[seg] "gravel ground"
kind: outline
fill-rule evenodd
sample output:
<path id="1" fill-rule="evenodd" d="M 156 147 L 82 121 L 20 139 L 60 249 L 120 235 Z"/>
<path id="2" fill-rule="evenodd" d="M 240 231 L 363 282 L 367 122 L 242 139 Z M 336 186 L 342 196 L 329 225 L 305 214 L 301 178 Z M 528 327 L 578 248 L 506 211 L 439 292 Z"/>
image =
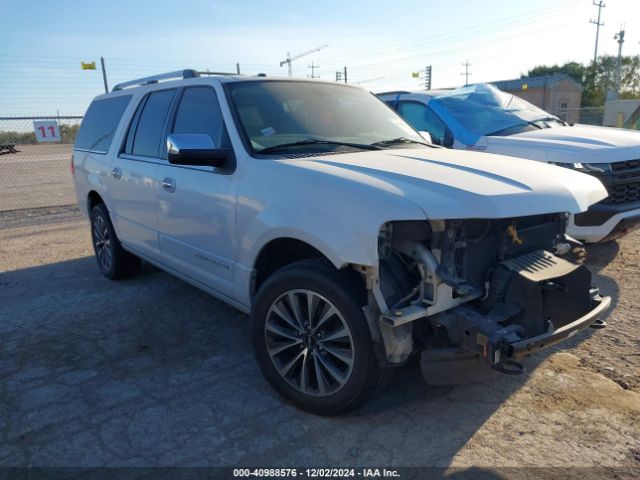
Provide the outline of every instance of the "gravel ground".
<path id="1" fill-rule="evenodd" d="M 615 299 L 607 329 L 580 333 L 567 344 L 527 360 L 528 374 L 502 377 L 493 383 L 451 387 L 427 387 L 422 381 L 415 363 L 398 370 L 388 387 L 357 413 L 338 418 L 322 418 L 300 412 L 277 397 L 262 378 L 251 353 L 246 316 L 161 271 L 146 265 L 138 278 L 114 283 L 101 277 L 91 252 L 88 223 L 69 207 L 17 216 L 0 213 L 0 466 L 162 466 L 243 465 L 266 466 L 318 465 L 327 466 L 448 466 L 484 469 L 513 466 L 640 467 L 640 317 L 636 305 L 640 284 L 640 231 L 616 242 L 572 253 L 593 270 L 600 288 Z"/>
<path id="2" fill-rule="evenodd" d="M 67 205 L 76 202 L 74 189 L 70 171 L 70 160 L 72 152 L 72 144 L 37 144 L 35 145 L 15 145 L 19 153 L 0 155 L 0 212 L 21 209 L 31 209 L 56 205 Z"/>

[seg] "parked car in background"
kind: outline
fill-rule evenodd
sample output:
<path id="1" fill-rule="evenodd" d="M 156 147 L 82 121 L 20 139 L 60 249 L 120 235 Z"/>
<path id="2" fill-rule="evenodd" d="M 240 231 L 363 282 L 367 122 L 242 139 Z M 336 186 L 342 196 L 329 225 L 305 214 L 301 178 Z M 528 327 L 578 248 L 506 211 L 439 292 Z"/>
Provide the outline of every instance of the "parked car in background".
<path id="1" fill-rule="evenodd" d="M 611 303 L 592 286 L 590 270 L 557 256 L 569 248 L 564 235 L 568 213 L 579 213 L 607 195 L 598 180 L 564 168 L 532 162 L 518 163 L 507 157 L 435 148 L 366 89 L 318 81 L 215 75 L 206 78 L 187 70 L 128 82 L 95 99 L 85 115 L 73 151 L 72 168 L 79 207 L 89 217 L 97 264 L 105 276 L 114 280 L 135 274 L 142 258 L 251 315 L 253 344 L 258 362 L 266 378 L 279 393 L 301 407 L 321 414 L 337 414 L 357 407 L 387 379 L 392 367 L 404 364 L 412 353 L 421 353 L 424 377 L 433 384 L 479 379 L 496 372 L 519 373 L 523 368 L 516 360 L 561 341 L 590 326 L 604 326 L 597 318 Z"/>
<path id="2" fill-rule="evenodd" d="M 409 92 L 389 92 L 378 95 L 382 100 L 401 115 L 417 130 L 429 133 L 434 143 L 450 148 L 495 153 L 550 163 L 592 175 L 602 181 L 608 192 L 607 198 L 593 206 L 587 211 L 571 217 L 567 232 L 575 238 L 587 242 L 612 240 L 640 227 L 640 132 L 628 130 L 584 125 L 571 125 L 518 97 L 500 90 L 490 84 L 477 84 L 456 89 Z"/>

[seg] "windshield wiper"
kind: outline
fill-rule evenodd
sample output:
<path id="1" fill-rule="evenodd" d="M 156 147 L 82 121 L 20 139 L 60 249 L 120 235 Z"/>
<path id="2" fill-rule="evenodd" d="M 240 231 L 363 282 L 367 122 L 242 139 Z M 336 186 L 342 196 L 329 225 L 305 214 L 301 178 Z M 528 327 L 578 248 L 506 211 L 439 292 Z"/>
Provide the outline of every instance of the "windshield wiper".
<path id="1" fill-rule="evenodd" d="M 545 122 L 553 121 L 566 125 L 567 123 L 559 118 L 555 116 L 547 116 L 534 120 L 533 122 Z"/>
<path id="2" fill-rule="evenodd" d="M 263 148 L 256 153 L 262 154 L 276 152 L 280 150 L 294 147 L 312 145 L 327 145 L 346 146 L 348 147 L 366 150 L 380 150 L 381 148 L 373 144 L 364 144 L 345 142 L 316 139 L 306 139 L 301 141 L 278 144 Z"/>
<path id="3" fill-rule="evenodd" d="M 434 148 L 438 148 L 437 146 L 429 143 L 410 139 L 406 137 L 399 137 L 392 139 L 384 140 L 372 143 L 371 145 L 376 146 L 380 146 L 380 147 L 392 145 L 397 144 L 407 144 L 409 143 L 414 144 L 418 144 L 428 146 Z"/>
<path id="4" fill-rule="evenodd" d="M 542 129 L 544 128 L 536 123 L 537 119 L 536 121 L 524 121 L 498 130 L 484 135 L 487 136 L 498 136 L 504 132 L 519 127 L 532 126 L 538 129 Z"/>

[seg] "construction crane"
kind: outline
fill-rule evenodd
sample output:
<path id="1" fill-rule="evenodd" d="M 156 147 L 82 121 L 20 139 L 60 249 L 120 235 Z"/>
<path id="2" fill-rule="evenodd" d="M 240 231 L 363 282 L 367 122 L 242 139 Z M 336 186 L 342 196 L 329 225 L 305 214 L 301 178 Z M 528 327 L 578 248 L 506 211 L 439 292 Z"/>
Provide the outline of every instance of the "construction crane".
<path id="1" fill-rule="evenodd" d="M 292 75 L 292 61 L 321 50 L 329 46 L 325 44 L 315 48 L 296 55 L 295 54 L 292 58 L 289 52 L 287 52 L 287 58 L 280 62 L 280 68 L 286 64 L 288 65 L 288 76 L 291 77 Z"/>

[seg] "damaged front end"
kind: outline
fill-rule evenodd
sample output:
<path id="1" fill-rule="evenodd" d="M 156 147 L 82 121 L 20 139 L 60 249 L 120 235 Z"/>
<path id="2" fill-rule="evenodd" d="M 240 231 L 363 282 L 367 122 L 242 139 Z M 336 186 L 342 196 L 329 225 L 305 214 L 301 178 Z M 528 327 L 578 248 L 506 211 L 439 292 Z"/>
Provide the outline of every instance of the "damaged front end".
<path id="1" fill-rule="evenodd" d="M 520 373 L 522 368 L 517 359 L 564 340 L 587 327 L 601 327 L 606 324 L 596 318 L 610 306 L 610 298 L 601 296 L 591 284 L 591 274 L 586 267 L 568 261 L 558 256 L 571 248 L 564 236 L 567 214 L 547 214 L 506 219 L 483 219 L 395 222 L 384 224 L 379 237 L 380 266 L 377 278 L 370 282 L 371 301 L 367 313 L 370 323 L 375 323 L 380 361 L 388 365 L 403 364 L 412 353 L 421 352 L 421 363 L 424 376 L 431 384 L 460 383 L 483 379 L 495 372 Z"/>

